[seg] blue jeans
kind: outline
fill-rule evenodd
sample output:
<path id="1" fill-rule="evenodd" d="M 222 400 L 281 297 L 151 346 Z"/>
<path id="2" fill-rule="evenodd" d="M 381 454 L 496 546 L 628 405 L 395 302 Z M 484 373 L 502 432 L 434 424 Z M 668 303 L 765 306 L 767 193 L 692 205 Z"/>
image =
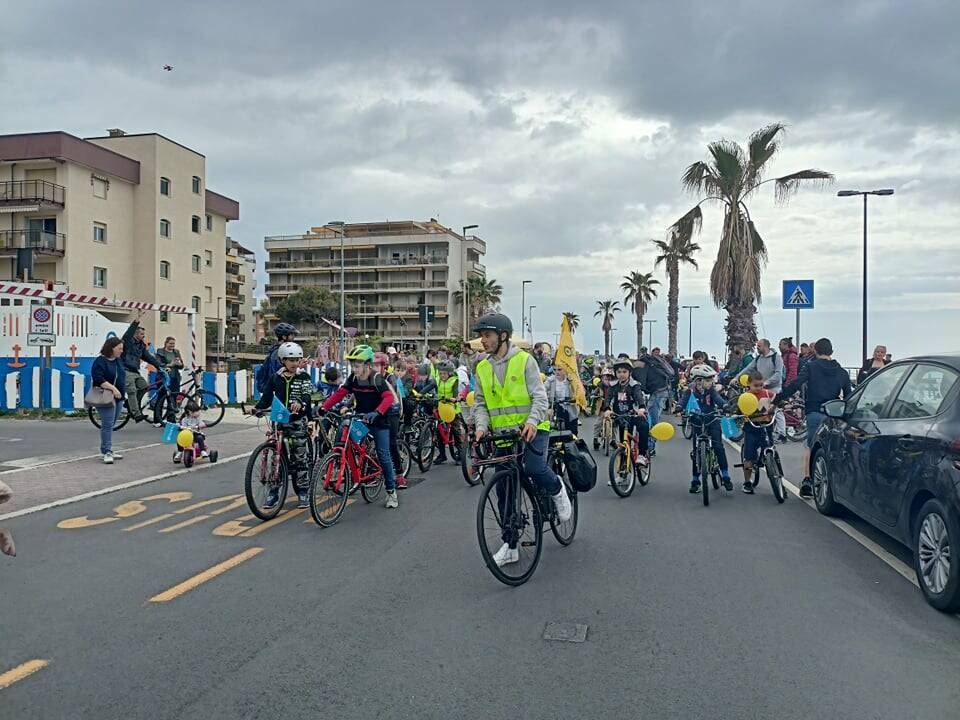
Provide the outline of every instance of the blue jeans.
<path id="1" fill-rule="evenodd" d="M 549 435 L 547 431 L 538 430 L 534 440 L 526 444 L 522 460 L 525 473 L 532 480 L 535 485 L 551 495 L 555 495 L 561 490 L 561 481 L 549 467 L 547 463 L 549 440 Z M 496 490 L 498 509 L 501 518 L 506 517 L 511 503 L 516 502 L 515 498 L 511 497 L 513 484 L 509 482 L 502 482 L 497 485 Z M 516 548 L 519 540 L 518 536 L 508 528 L 502 528 L 501 539 L 512 548 Z"/>
<path id="2" fill-rule="evenodd" d="M 105 407 L 97 408 L 100 418 L 101 427 L 100 430 L 100 453 L 105 454 L 112 451 L 112 428 L 122 402 L 123 401 L 119 401 L 113 405 Z"/>
<path id="3" fill-rule="evenodd" d="M 375 444 L 377 457 L 383 472 L 386 490 L 390 492 L 394 491 L 396 487 L 396 482 L 395 471 L 391 454 L 390 428 L 389 425 L 380 426 L 372 425 L 369 428 Z"/>
<path id="4" fill-rule="evenodd" d="M 669 388 L 663 388 L 665 389 L 656 391 L 650 394 L 647 401 L 647 417 L 649 426 L 652 427 L 659 422 L 664 406 L 669 394 Z M 656 439 L 651 436 L 649 440 L 649 448 L 651 451 L 655 450 L 656 444 Z"/>

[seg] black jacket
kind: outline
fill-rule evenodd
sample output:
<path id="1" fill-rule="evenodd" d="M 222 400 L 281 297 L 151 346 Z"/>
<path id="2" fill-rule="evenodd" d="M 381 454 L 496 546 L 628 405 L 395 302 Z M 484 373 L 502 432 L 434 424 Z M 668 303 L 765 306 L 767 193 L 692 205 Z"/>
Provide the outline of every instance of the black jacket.
<path id="1" fill-rule="evenodd" d="M 643 390 L 648 394 L 668 389 L 671 383 L 673 375 L 669 370 L 666 361 L 648 355 L 644 360 L 644 367 L 634 367 L 631 372 L 631 377 L 642 386 Z"/>
<path id="2" fill-rule="evenodd" d="M 851 383 L 847 371 L 835 360 L 829 360 L 821 358 L 815 358 L 808 361 L 800 371 L 796 380 L 786 385 L 776 397 L 775 402 L 779 402 L 806 386 L 804 409 L 807 413 L 814 412 L 822 412 L 821 408 L 822 404 L 830 400 L 841 398 L 846 399 L 851 394 Z"/>
<path id="3" fill-rule="evenodd" d="M 123 352 L 121 358 L 124 369 L 139 373 L 141 360 L 160 369 L 164 364 L 148 350 L 146 345 L 141 341 L 136 340 L 134 336 L 139 326 L 139 320 L 134 320 L 123 335 Z"/>

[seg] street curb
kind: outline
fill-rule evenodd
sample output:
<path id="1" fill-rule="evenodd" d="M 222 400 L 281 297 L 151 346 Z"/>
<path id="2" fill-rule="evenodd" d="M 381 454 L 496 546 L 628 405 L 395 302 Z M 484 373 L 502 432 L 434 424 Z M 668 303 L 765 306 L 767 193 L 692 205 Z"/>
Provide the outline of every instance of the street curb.
<path id="1" fill-rule="evenodd" d="M 99 496 L 182 475 L 188 473 L 198 472 L 247 457 L 251 454 L 252 451 L 218 459 L 217 463 L 204 464 L 190 469 L 180 469 L 96 490 L 34 506 L 9 513 L 0 515 L 0 521 L 19 517 L 49 509 L 63 506 Z"/>

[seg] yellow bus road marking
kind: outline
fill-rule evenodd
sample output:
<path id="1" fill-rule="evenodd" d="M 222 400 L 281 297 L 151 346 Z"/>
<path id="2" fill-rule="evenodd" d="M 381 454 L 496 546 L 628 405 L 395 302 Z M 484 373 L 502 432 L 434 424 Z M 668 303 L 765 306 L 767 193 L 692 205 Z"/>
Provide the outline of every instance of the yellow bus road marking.
<path id="1" fill-rule="evenodd" d="M 211 567 L 175 586 L 150 598 L 148 602 L 157 603 L 168 602 L 222 574 L 232 568 L 254 557 L 263 551 L 263 547 L 252 547 L 220 563 Z"/>
<path id="2" fill-rule="evenodd" d="M 348 507 L 358 501 L 352 497 L 347 500 L 346 507 Z M 305 524 L 309 524 L 311 523 L 316 524 L 312 516 L 304 521 Z"/>
<path id="3" fill-rule="evenodd" d="M 161 533 L 170 533 L 197 523 L 211 517 L 210 515 L 199 515 L 168 527 L 164 528 L 159 531 Z"/>
<path id="4" fill-rule="evenodd" d="M 226 537 L 234 537 L 240 535 L 245 532 L 256 528 L 258 526 L 248 526 L 244 523 L 257 518 L 252 514 L 246 514 L 233 520 L 228 521 L 216 527 L 212 532 L 215 536 Z M 297 501 L 297 497 L 293 497 L 286 500 L 284 504 L 288 505 Z M 267 522 L 263 524 L 273 523 L 273 520 Z M 244 500 L 241 504 L 246 504 Z"/>
<path id="5" fill-rule="evenodd" d="M 307 511 L 305 508 L 297 508 L 288 511 L 281 515 L 245 531 L 240 534 L 241 537 L 252 537 L 265 531 L 268 529 L 299 515 Z"/>
<path id="6" fill-rule="evenodd" d="M 4 689 L 38 671 L 47 666 L 50 661 L 39 659 L 35 659 L 26 662 L 4 673 L 0 674 L 0 689 Z"/>
<path id="7" fill-rule="evenodd" d="M 127 532 L 161 522 L 174 516 L 174 513 L 166 513 L 142 522 L 130 526 L 122 529 L 122 531 Z"/>
<path id="8" fill-rule="evenodd" d="M 166 500 L 170 503 L 182 502 L 193 497 L 191 492 L 182 491 L 165 493 L 150 496 L 137 500 L 129 501 L 118 506 L 113 509 L 114 516 L 92 520 L 85 516 L 72 518 L 61 521 L 56 525 L 60 529 L 76 529 L 106 524 L 142 513 L 148 510 L 144 502 L 156 500 Z"/>

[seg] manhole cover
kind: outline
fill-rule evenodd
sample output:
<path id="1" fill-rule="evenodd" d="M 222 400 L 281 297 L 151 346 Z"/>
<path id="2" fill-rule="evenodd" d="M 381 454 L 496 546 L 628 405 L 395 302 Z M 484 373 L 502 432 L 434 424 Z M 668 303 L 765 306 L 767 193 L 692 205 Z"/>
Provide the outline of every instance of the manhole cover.
<path id="1" fill-rule="evenodd" d="M 546 625 L 543 636 L 543 639 L 550 641 L 557 641 L 577 643 L 582 643 L 586 641 L 588 625 L 576 623 L 551 622 Z"/>

